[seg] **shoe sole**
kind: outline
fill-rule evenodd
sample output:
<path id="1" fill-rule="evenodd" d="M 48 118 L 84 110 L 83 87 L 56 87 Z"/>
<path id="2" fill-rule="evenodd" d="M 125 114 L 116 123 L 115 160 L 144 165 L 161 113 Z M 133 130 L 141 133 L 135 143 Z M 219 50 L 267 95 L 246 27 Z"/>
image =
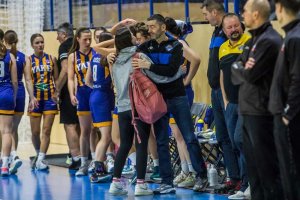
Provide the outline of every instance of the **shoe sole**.
<path id="1" fill-rule="evenodd" d="M 194 189 L 193 187 L 193 191 L 196 192 L 205 192 L 208 186 L 208 181 L 203 188 L 199 189 Z"/>
<path id="2" fill-rule="evenodd" d="M 18 167 L 19 169 L 22 165 L 22 161 L 20 161 L 16 163 L 13 167 L 9 169 L 10 173 L 13 174 L 17 173 Z"/>
<path id="3" fill-rule="evenodd" d="M 153 191 L 153 194 L 175 194 L 176 192 L 176 190 L 174 189 L 168 189 L 162 192 L 158 191 L 156 192 L 157 191 Z"/>
<path id="4" fill-rule="evenodd" d="M 87 176 L 87 174 L 75 174 L 76 177 Z"/>
<path id="5" fill-rule="evenodd" d="M 102 177 L 96 180 L 97 181 L 90 180 L 92 184 L 93 183 L 103 183 L 110 182 L 112 179 L 112 175 L 107 175 L 109 176 Z"/>
<path id="6" fill-rule="evenodd" d="M 114 196 L 124 196 L 128 194 L 127 190 L 126 192 L 117 192 L 117 193 L 109 191 L 109 195 L 110 194 Z"/>
<path id="7" fill-rule="evenodd" d="M 133 195 L 138 196 L 142 196 L 153 195 L 153 192 L 149 193 L 151 192 L 147 193 L 136 193 Z"/>

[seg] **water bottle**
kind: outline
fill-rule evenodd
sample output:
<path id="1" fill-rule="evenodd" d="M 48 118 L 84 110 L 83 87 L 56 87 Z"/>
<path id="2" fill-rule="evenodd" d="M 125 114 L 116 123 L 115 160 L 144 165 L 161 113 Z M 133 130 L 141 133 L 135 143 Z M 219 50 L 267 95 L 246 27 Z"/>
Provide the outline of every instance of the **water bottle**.
<path id="1" fill-rule="evenodd" d="M 201 132 L 203 129 L 204 125 L 204 121 L 202 119 L 198 119 L 196 126 L 196 132 Z"/>
<path id="2" fill-rule="evenodd" d="M 216 169 L 213 164 L 212 166 L 211 164 L 211 168 L 210 166 L 208 174 L 208 179 L 210 187 L 214 187 L 218 185 L 218 174 Z"/>

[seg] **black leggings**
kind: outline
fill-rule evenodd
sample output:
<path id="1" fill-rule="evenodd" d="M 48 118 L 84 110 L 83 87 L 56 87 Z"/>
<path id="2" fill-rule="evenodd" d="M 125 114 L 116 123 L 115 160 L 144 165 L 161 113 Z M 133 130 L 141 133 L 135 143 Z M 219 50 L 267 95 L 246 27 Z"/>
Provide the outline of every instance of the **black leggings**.
<path id="1" fill-rule="evenodd" d="M 119 111 L 118 115 L 120 134 L 120 146 L 117 153 L 115 160 L 114 167 L 114 177 L 119 178 L 121 177 L 122 170 L 126 161 L 126 159 L 131 148 L 133 143 L 134 133 L 134 127 L 131 123 L 132 119 L 131 109 L 130 111 L 120 112 Z M 137 179 L 145 179 L 146 168 L 147 164 L 147 154 L 148 142 L 150 131 L 150 125 L 143 122 L 137 119 L 137 128 L 139 132 L 139 136 L 142 142 L 139 145 L 137 138 L 135 139 L 136 153 L 137 154 L 136 161 Z"/>

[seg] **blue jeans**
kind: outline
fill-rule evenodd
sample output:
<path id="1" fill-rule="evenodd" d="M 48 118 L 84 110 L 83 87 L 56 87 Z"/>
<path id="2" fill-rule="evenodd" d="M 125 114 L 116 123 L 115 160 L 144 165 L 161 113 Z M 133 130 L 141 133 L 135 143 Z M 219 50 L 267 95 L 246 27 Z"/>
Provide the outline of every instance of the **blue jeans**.
<path id="1" fill-rule="evenodd" d="M 247 174 L 245 157 L 243 151 L 242 129 L 242 116 L 238 114 L 238 104 L 228 103 L 225 113 L 226 121 L 229 135 L 232 145 L 233 150 L 239 162 L 240 176 L 242 181 L 241 190 L 241 191 L 245 191 L 248 186 L 248 178 Z"/>
<path id="2" fill-rule="evenodd" d="M 186 142 L 187 148 L 190 155 L 191 161 L 193 166 L 199 177 L 204 178 L 207 176 L 207 173 L 204 161 L 202 157 L 201 150 L 197 140 L 194 133 L 194 129 L 187 96 L 181 96 L 170 99 L 166 99 L 167 106 L 168 108 L 168 112 L 172 113 L 179 129 L 181 132 L 185 142 Z M 173 175 L 170 157 L 169 148 L 168 123 L 169 125 L 169 114 L 167 114 L 154 123 L 154 128 L 156 136 L 157 144 L 157 149 L 159 157 L 159 161 L 160 175 L 162 179 L 162 183 L 172 185 L 173 179 Z"/>
<path id="3" fill-rule="evenodd" d="M 227 130 L 227 126 L 225 121 L 224 110 L 224 106 L 221 89 L 217 89 L 217 90 L 212 89 L 211 95 L 212 105 L 216 129 L 216 137 L 219 144 L 223 152 L 225 165 L 226 169 L 227 169 L 229 178 L 236 180 L 240 180 L 239 169 L 238 160 L 233 150 L 230 138 Z"/>

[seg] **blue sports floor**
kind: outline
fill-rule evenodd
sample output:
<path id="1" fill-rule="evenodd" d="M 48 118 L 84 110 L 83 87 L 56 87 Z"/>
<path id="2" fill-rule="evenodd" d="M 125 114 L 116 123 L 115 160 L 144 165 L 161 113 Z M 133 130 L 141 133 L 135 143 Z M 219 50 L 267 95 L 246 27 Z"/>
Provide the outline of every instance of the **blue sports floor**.
<path id="1" fill-rule="evenodd" d="M 108 193 L 109 184 L 91 184 L 88 177 L 75 177 L 74 172 L 70 172 L 65 168 L 50 166 L 49 172 L 39 172 L 31 171 L 29 164 L 29 161 L 23 161 L 23 164 L 16 176 L 15 174 L 8 177 L 0 177 L 0 200 L 67 200 L 90 200 L 121 200 L 125 199 L 146 200 L 154 199 L 159 200 L 161 199 L 166 200 L 180 199 L 187 200 L 226 200 L 228 197 L 219 195 L 195 193 L 191 190 L 183 189 L 177 189 L 176 194 L 170 195 L 163 195 L 149 196 L 135 197 L 133 192 L 134 186 L 129 185 L 129 192 L 128 196 L 113 196 Z M 151 189 L 157 186 L 154 184 L 150 184 Z"/>

